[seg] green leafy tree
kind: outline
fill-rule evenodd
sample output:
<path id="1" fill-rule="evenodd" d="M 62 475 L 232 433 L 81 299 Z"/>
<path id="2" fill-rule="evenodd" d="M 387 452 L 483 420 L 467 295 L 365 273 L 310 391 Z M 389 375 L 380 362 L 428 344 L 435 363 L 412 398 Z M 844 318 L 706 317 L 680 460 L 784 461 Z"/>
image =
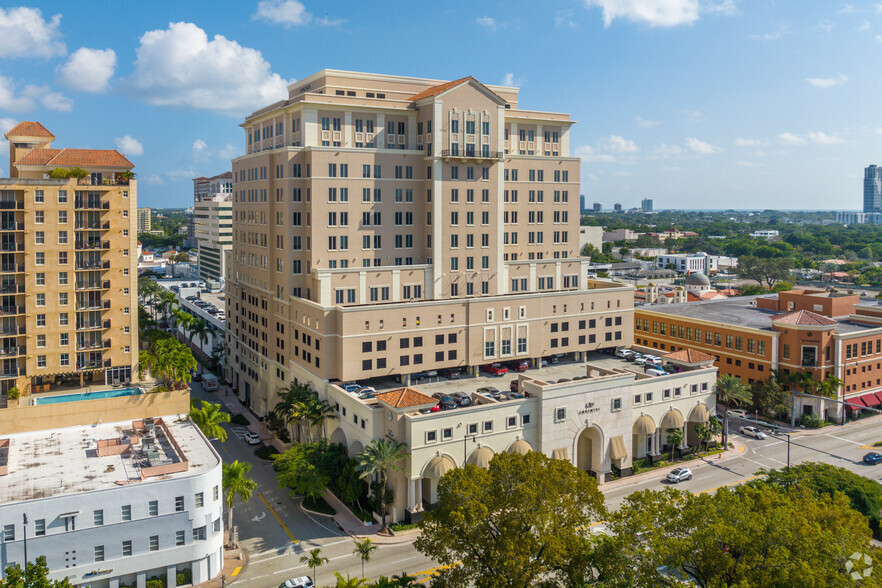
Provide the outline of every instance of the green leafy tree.
<path id="1" fill-rule="evenodd" d="M 404 466 L 401 462 L 410 455 L 405 444 L 386 438 L 380 438 L 373 441 L 366 447 L 364 451 L 356 456 L 357 464 L 355 470 L 361 473 L 362 478 L 369 479 L 378 477 L 382 489 L 388 489 L 388 473 L 393 470 L 404 471 Z M 384 495 L 384 500 L 381 500 L 382 529 L 387 530 L 386 521 L 387 502 Z"/>
<path id="2" fill-rule="evenodd" d="M 233 509 L 236 496 L 244 503 L 248 501 L 257 487 L 257 483 L 252 479 L 248 475 L 252 467 L 251 463 L 236 460 L 231 463 L 225 463 L 222 467 L 222 484 L 226 503 L 228 510 L 228 523 L 227 527 L 230 532 L 233 527 Z"/>
<path id="3" fill-rule="evenodd" d="M 617 549 L 610 553 L 611 557 L 601 562 L 601 573 L 615 578 L 615 586 L 651 587 L 677 585 L 682 581 L 705 587 L 797 586 L 810 588 L 855 586 L 854 580 L 847 575 L 845 565 L 854 552 L 867 553 L 870 534 L 866 519 L 852 508 L 844 495 L 818 496 L 800 485 L 787 488 L 742 486 L 734 489 L 723 488 L 714 493 L 695 494 L 668 489 L 663 492 L 644 490 L 629 495 L 622 506 L 610 519 L 608 525 Z"/>
<path id="4" fill-rule="evenodd" d="M 786 412 L 788 408 L 787 403 L 788 394 L 782 387 L 778 375 L 774 374 L 765 380 L 754 382 L 751 386 L 751 391 L 752 405 L 753 409 L 761 414 L 768 416 L 774 416 L 777 414 Z"/>
<path id="5" fill-rule="evenodd" d="M 310 428 L 310 436 L 312 428 L 317 428 L 321 431 L 322 439 L 326 438 L 326 425 L 328 421 L 334 420 L 338 419 L 336 408 L 330 404 L 327 400 L 320 399 L 314 395 L 302 405 L 302 412 Z"/>
<path id="6" fill-rule="evenodd" d="M 360 588 L 370 586 L 369 580 L 362 578 L 352 578 L 347 574 L 345 577 L 338 572 L 334 571 L 336 582 L 334 586 L 336 588 Z"/>
<path id="7" fill-rule="evenodd" d="M 675 450 L 682 445 L 684 438 L 683 429 L 676 427 L 666 429 L 666 442 L 671 448 L 671 460 L 673 460 Z"/>
<path id="8" fill-rule="evenodd" d="M 766 293 L 766 290 L 762 286 L 754 284 L 743 284 L 737 287 L 738 293 L 741 296 L 747 296 L 760 295 Z"/>
<path id="9" fill-rule="evenodd" d="M 537 451 L 523 455 L 500 453 L 493 457 L 488 470 L 471 465 L 448 472 L 439 480 L 437 507 L 427 514 L 421 535 L 415 543 L 416 548 L 442 565 L 451 567 L 441 573 L 445 586 L 475 586 L 479 588 L 532 587 L 541 579 L 558 576 L 584 542 L 591 537 L 590 525 L 606 517 L 604 499 L 597 487 L 596 480 L 567 461 L 551 459 Z"/>
<path id="10" fill-rule="evenodd" d="M 73 588 L 72 584 L 65 578 L 61 580 L 51 580 L 48 578 L 49 570 L 45 556 L 39 555 L 34 562 L 27 561 L 24 570 L 17 564 L 6 568 L 4 578 L 0 578 L 0 588 Z"/>
<path id="11" fill-rule="evenodd" d="M 417 577 L 409 575 L 405 572 L 400 573 L 402 574 L 393 575 L 392 579 L 395 583 L 394 585 L 398 588 L 414 588 L 418 586 L 422 586 L 422 583 L 417 581 Z"/>
<path id="12" fill-rule="evenodd" d="M 171 337 L 167 333 L 155 332 L 156 337 L 150 343 L 150 350 L 142 350 L 139 354 L 139 361 L 145 368 L 149 370 L 159 383 L 173 389 L 179 389 L 187 386 L 190 374 L 197 366 L 197 362 L 188 346 Z"/>
<path id="13" fill-rule="evenodd" d="M 362 567 L 362 576 L 365 576 L 364 566 L 370 559 L 372 555 L 378 548 L 369 537 L 361 541 L 356 540 L 354 543 L 355 547 L 353 553 L 358 555 L 361 561 Z"/>
<path id="14" fill-rule="evenodd" d="M 792 269 L 792 258 L 786 257 L 763 257 L 752 255 L 743 255 L 739 257 L 738 266 L 736 272 L 739 277 L 753 280 L 761 284 L 765 283 L 768 288 L 772 288 L 776 282 L 784 280 L 790 277 L 790 269 Z"/>
<path id="15" fill-rule="evenodd" d="M 852 508 L 866 517 L 872 530 L 879 536 L 882 519 L 882 484 L 876 481 L 853 472 L 844 468 L 822 463 L 809 462 L 778 470 L 763 470 L 764 478 L 757 480 L 756 485 L 769 485 L 786 489 L 797 485 L 810 490 L 818 496 L 834 497 L 838 493 L 843 493 L 848 499 Z"/>
<path id="16" fill-rule="evenodd" d="M 727 374 L 720 377 L 716 383 L 716 394 L 718 403 L 723 407 L 723 415 L 722 440 L 724 448 L 728 449 L 728 429 L 729 409 L 731 405 L 745 405 L 751 402 L 751 396 L 750 389 L 740 378 Z"/>
<path id="17" fill-rule="evenodd" d="M 198 339 L 200 343 L 200 350 L 207 343 L 211 330 L 208 324 L 204 319 L 198 318 L 194 318 L 190 327 L 190 337 L 192 341 Z"/>
<path id="18" fill-rule="evenodd" d="M 195 402 L 191 403 L 190 418 L 199 428 L 207 438 L 212 439 L 216 438 L 222 442 L 227 441 L 227 432 L 220 424 L 230 422 L 231 417 L 229 413 L 223 411 L 220 404 L 216 403 L 212 403 L 202 400 L 200 405 Z"/>
<path id="19" fill-rule="evenodd" d="M 308 552 L 308 555 L 301 555 L 299 559 L 300 563 L 312 569 L 313 577 L 315 577 L 317 568 L 329 562 L 328 558 L 321 556 L 321 548 L 314 548 Z"/>
<path id="20" fill-rule="evenodd" d="M 322 496 L 330 481 L 330 476 L 311 462 L 306 452 L 302 446 L 295 446 L 290 448 L 284 453 L 273 456 L 280 486 L 290 488 L 296 495 L 304 495 L 314 500 Z"/>

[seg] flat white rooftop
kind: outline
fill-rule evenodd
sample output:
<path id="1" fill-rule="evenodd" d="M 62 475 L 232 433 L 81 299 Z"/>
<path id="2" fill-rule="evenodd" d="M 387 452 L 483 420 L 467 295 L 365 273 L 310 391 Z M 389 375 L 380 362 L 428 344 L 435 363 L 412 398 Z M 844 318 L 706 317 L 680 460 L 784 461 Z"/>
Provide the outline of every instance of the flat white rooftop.
<path id="1" fill-rule="evenodd" d="M 134 430 L 132 421 L 15 434 L 0 438 L 9 440 L 8 455 L 8 474 L 0 477 L 0 505 L 84 492 L 90 492 L 130 485 L 152 484 L 164 480 L 201 474 L 219 465 L 220 458 L 195 425 L 187 421 L 176 421 L 177 415 L 161 417 L 170 437 L 158 424 L 153 438 L 144 438 L 144 429 Z M 98 455 L 99 441 L 118 440 L 123 446 L 134 440 L 129 450 L 120 453 L 102 456 Z M 180 468 L 183 461 L 187 462 L 187 470 L 161 474 L 162 470 Z"/>

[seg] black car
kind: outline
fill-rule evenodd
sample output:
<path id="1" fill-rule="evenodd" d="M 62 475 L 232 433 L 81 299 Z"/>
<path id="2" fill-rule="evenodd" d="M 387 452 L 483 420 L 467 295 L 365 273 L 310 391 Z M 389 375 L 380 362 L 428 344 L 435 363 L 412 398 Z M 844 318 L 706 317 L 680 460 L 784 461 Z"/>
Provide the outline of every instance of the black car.
<path id="1" fill-rule="evenodd" d="M 461 369 L 444 369 L 440 371 L 440 375 L 448 379 L 458 379 L 462 374 Z"/>
<path id="2" fill-rule="evenodd" d="M 459 406 L 458 402 L 448 395 L 440 393 L 435 393 L 432 397 L 438 400 L 441 410 L 449 410 L 457 408 Z"/>

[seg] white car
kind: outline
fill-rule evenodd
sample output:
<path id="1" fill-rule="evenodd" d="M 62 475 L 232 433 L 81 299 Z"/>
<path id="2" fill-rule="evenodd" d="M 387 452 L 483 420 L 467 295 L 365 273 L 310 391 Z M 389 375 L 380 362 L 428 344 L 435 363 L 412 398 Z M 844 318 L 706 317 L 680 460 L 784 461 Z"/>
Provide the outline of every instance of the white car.
<path id="1" fill-rule="evenodd" d="M 766 434 L 756 427 L 752 426 L 745 426 L 740 428 L 740 434 L 747 436 L 752 437 L 759 440 L 766 439 Z"/>
<path id="2" fill-rule="evenodd" d="M 639 357 L 634 361 L 635 365 L 643 365 L 647 364 L 649 360 L 646 356 L 641 356 L 643 357 Z"/>
<path id="3" fill-rule="evenodd" d="M 260 444 L 260 436 L 256 433 L 250 432 L 246 432 L 243 437 L 243 440 L 249 445 L 256 445 Z"/>
<path id="4" fill-rule="evenodd" d="M 667 474 L 666 478 L 668 482 L 673 483 L 677 483 L 688 480 L 692 479 L 693 475 L 689 468 L 682 467 L 678 467 L 673 470 Z"/>
<path id="5" fill-rule="evenodd" d="M 289 579 L 282 583 L 278 588 L 312 588 L 314 585 L 313 580 L 308 575 L 300 577 Z"/>
<path id="6" fill-rule="evenodd" d="M 627 357 L 629 355 L 633 354 L 634 352 L 628 349 L 623 349 L 616 350 L 616 357 L 623 358 L 623 359 Z"/>

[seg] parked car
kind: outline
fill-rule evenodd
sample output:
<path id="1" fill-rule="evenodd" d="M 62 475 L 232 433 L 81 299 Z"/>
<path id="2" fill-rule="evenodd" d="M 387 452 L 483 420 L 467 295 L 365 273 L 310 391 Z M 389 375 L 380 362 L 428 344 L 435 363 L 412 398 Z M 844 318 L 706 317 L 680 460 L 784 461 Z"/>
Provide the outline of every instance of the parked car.
<path id="1" fill-rule="evenodd" d="M 508 369 L 500 363 L 492 363 L 494 364 L 485 365 L 482 369 L 486 372 L 494 376 L 500 377 L 508 373 Z"/>
<path id="2" fill-rule="evenodd" d="M 374 398 L 377 392 L 373 387 L 363 387 L 358 392 L 358 398 L 363 400 L 368 399 Z"/>
<path id="3" fill-rule="evenodd" d="M 515 392 L 519 391 L 519 379 L 514 379 L 510 381 L 510 391 Z"/>
<path id="4" fill-rule="evenodd" d="M 460 407 L 466 407 L 471 405 L 472 401 L 470 396 L 464 392 L 455 392 L 450 394 L 450 397 L 454 399 L 458 403 Z"/>
<path id="5" fill-rule="evenodd" d="M 218 315 L 220 311 L 217 308 L 213 307 L 206 310 L 207 313 L 212 315 L 214 316 Z"/>
<path id="6" fill-rule="evenodd" d="M 197 298 L 195 295 L 192 295 L 185 297 L 185 300 L 190 301 L 192 302 L 197 300 Z"/>
<path id="7" fill-rule="evenodd" d="M 516 360 L 514 361 L 509 361 L 506 365 L 510 371 L 519 372 L 523 372 L 529 370 L 529 362 L 525 360 Z"/>
<path id="8" fill-rule="evenodd" d="M 412 380 L 417 383 L 428 381 L 438 377 L 438 372 L 434 370 L 430 371 L 419 373 L 412 376 Z"/>
<path id="9" fill-rule="evenodd" d="M 176 293 L 179 292 L 180 288 L 177 286 L 171 286 L 170 289 L 171 291 Z"/>
<path id="10" fill-rule="evenodd" d="M 740 428 L 740 433 L 746 436 L 752 437 L 756 439 L 766 439 L 766 435 L 761 430 L 754 426 L 744 426 Z"/>
<path id="11" fill-rule="evenodd" d="M 249 445 L 256 445 L 260 444 L 260 439 L 257 433 L 250 432 L 246 432 L 243 437 L 243 440 Z"/>
<path id="12" fill-rule="evenodd" d="M 634 361 L 635 365 L 645 365 L 647 362 L 647 358 L 644 356 L 643 356 L 636 358 Z"/>
<path id="13" fill-rule="evenodd" d="M 459 403 L 455 399 L 450 396 L 446 394 L 440 393 L 436 393 L 431 396 L 437 400 L 438 400 L 441 410 L 451 410 L 459 407 Z"/>
<path id="14" fill-rule="evenodd" d="M 462 375 L 462 371 L 457 368 L 452 368 L 450 369 L 444 369 L 440 371 L 440 375 L 448 379 L 458 379 Z"/>
<path id="15" fill-rule="evenodd" d="M 642 354 L 637 353 L 633 353 L 629 355 L 625 358 L 625 360 L 631 362 L 636 362 L 636 360 L 642 358 Z"/>
<path id="16" fill-rule="evenodd" d="M 664 370 L 656 368 L 645 368 L 644 370 L 645 374 L 652 376 L 663 376 L 669 373 Z"/>
<path id="17" fill-rule="evenodd" d="M 200 373 L 195 373 L 194 375 L 193 373 L 191 380 L 197 382 L 201 382 L 202 380 L 202 374 Z"/>
<path id="18" fill-rule="evenodd" d="M 341 388 L 345 391 L 349 393 L 353 393 L 358 391 L 363 386 L 353 382 L 351 383 L 341 385 Z"/>
<path id="19" fill-rule="evenodd" d="M 678 467 L 673 470 L 666 475 L 666 480 L 671 483 L 678 483 L 682 481 L 686 481 L 692 479 L 693 475 L 689 468 L 682 467 Z"/>
<path id="20" fill-rule="evenodd" d="M 557 383 L 563 383 L 572 381 L 571 379 L 567 378 L 562 378 L 558 380 L 557 379 Z"/>
<path id="21" fill-rule="evenodd" d="M 667 373 L 673 374 L 674 373 L 678 373 L 681 371 L 681 367 L 675 366 L 671 364 L 666 364 L 664 365 L 663 365 L 661 369 L 662 369 Z"/>
<path id="22" fill-rule="evenodd" d="M 866 454 L 863 458 L 863 462 L 870 465 L 875 465 L 882 462 L 882 454 L 874 452 L 871 452 Z"/>
<path id="23" fill-rule="evenodd" d="M 303 576 L 289 579 L 282 583 L 278 588 L 313 588 L 314 586 L 313 580 L 308 576 Z"/>
<path id="24" fill-rule="evenodd" d="M 437 412 L 441 410 L 440 404 L 436 404 L 429 409 L 429 412 L 432 413 Z"/>
<path id="25" fill-rule="evenodd" d="M 615 354 L 617 356 L 616 357 L 624 359 L 625 358 L 629 355 L 633 354 L 634 352 L 629 349 L 624 348 L 617 350 Z"/>

